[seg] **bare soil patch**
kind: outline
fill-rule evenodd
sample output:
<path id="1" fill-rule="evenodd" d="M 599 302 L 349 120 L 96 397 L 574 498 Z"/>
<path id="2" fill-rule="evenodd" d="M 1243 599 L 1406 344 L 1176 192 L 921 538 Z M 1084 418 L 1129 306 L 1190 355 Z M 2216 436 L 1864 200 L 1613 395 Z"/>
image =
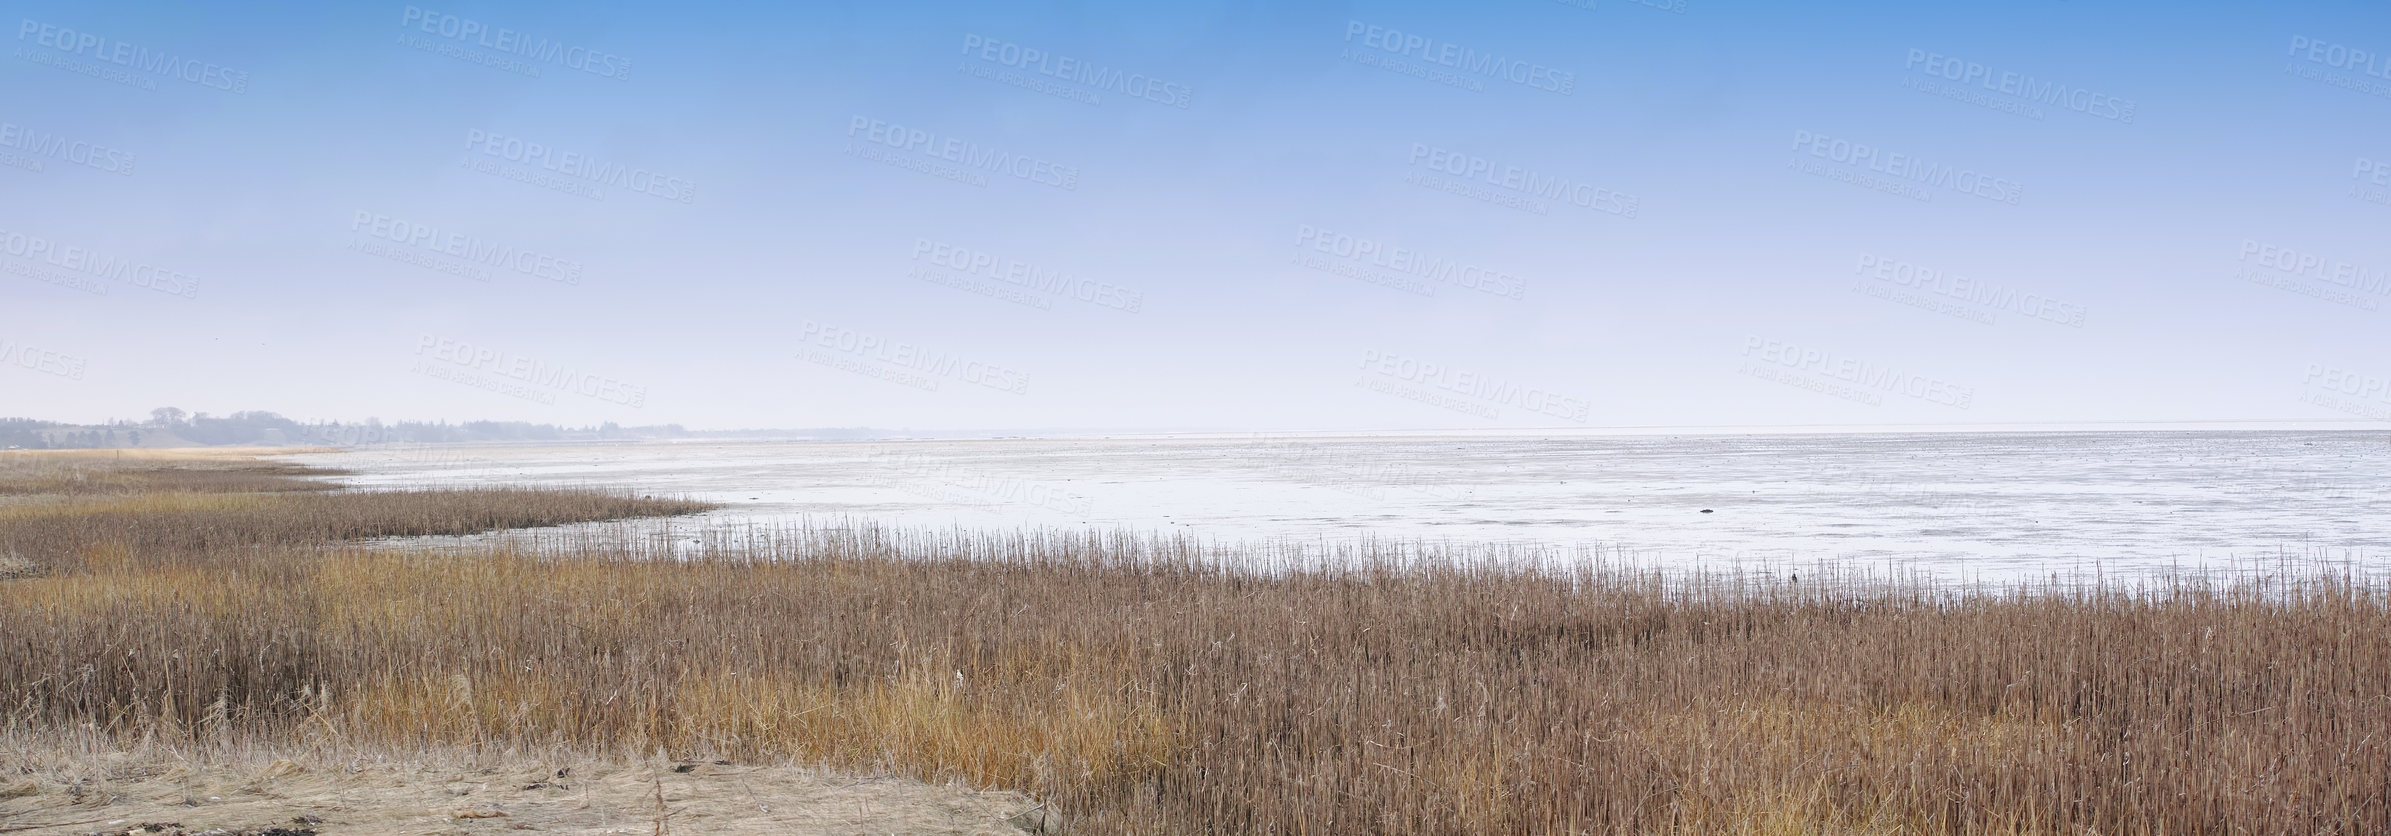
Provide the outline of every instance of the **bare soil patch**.
<path id="1" fill-rule="evenodd" d="M 1017 816 L 1038 806 L 1018 793 L 979 791 L 898 778 L 843 775 L 796 766 L 661 762 L 628 764 L 582 759 L 474 765 L 415 754 L 406 762 L 200 762 L 123 752 L 59 754 L 26 756 L 0 777 L 0 833 L 48 836 L 95 834 L 236 834 L 247 836 L 545 833 L 618 834 L 668 832 L 722 834 L 1022 834 Z"/>

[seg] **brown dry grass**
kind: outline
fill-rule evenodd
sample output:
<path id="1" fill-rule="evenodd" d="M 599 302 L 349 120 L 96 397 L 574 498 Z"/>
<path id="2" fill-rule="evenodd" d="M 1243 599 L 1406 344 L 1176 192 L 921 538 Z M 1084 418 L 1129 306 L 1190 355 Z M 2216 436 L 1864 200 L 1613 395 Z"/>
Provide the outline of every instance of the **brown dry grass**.
<path id="1" fill-rule="evenodd" d="M 0 716 L 19 735 L 77 728 L 114 739 L 320 751 L 555 750 L 759 763 L 788 761 L 1025 791 L 1055 805 L 1079 832 L 1420 833 L 2368 833 L 2391 825 L 2391 611 L 2385 590 L 2329 576 L 1955 591 L 1920 582 L 1845 577 L 1801 582 L 1479 561 L 1393 550 L 1265 571 L 1235 568 L 1191 542 L 1121 536 L 904 534 L 863 526 L 724 535 L 675 560 L 603 535 L 466 551 L 353 548 L 336 540 L 375 532 L 457 530 L 514 521 L 502 491 L 453 496 L 283 494 L 218 498 L 229 505 L 0 517 L 0 542 L 39 543 L 49 575 L 0 582 Z"/>
<path id="2" fill-rule="evenodd" d="M 70 450 L 0 450 L 0 497 L 118 495 L 158 492 L 193 492 L 232 493 L 329 490 L 335 486 L 303 477 L 336 475 L 340 472 L 256 459 L 268 448 L 192 448 L 186 449 Z M 312 449 L 285 448 L 272 453 L 320 452 Z"/>

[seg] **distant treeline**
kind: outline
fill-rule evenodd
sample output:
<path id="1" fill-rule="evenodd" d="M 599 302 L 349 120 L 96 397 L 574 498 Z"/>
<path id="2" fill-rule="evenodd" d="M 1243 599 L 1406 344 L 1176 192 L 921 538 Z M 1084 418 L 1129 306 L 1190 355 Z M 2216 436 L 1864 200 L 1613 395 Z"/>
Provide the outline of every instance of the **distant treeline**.
<path id="1" fill-rule="evenodd" d="M 676 424 L 628 427 L 609 422 L 594 426 L 573 427 L 515 421 L 426 422 L 404 421 L 386 424 L 380 421 L 303 423 L 268 411 L 242 411 L 219 417 L 167 407 L 153 410 L 149 421 L 119 420 L 97 425 L 79 425 L 24 418 L 0 418 L 0 447 L 36 449 L 242 445 L 360 446 L 379 444 L 588 440 L 686 437 L 712 433 L 693 433 Z"/>

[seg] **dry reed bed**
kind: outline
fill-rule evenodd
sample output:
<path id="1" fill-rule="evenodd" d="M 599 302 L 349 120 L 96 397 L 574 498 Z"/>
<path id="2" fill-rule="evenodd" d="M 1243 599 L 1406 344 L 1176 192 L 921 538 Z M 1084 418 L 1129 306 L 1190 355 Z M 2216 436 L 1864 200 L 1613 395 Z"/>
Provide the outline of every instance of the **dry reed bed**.
<path id="1" fill-rule="evenodd" d="M 267 494 L 163 493 L 0 508 L 0 553 L 62 571 L 90 564 L 128 561 L 159 566 L 246 561 L 252 549 L 317 546 L 346 540 L 474 534 L 499 530 L 697 512 L 709 506 L 680 500 L 640 498 L 617 492 L 492 487 L 363 493 L 291 493 Z"/>
<path id="2" fill-rule="evenodd" d="M 476 552 L 352 548 L 293 537 L 232 553 L 131 515 L 88 526 L 0 519 L 0 538 L 30 524 L 54 548 L 79 536 L 117 537 L 127 557 L 64 563 L 50 576 L 0 582 L 0 717 L 20 735 L 80 727 L 117 738 L 385 751 L 464 746 L 496 752 L 565 748 L 638 756 L 801 762 L 1030 791 L 1063 810 L 1076 832 L 1264 833 L 1775 832 L 2367 833 L 2391 828 L 2391 618 L 2384 590 L 2319 573 L 2288 580 L 2184 580 L 2164 587 L 2047 586 L 1961 593 L 1920 582 L 1849 577 L 1791 583 L 1749 577 L 1668 575 L 1595 565 L 1514 565 L 1391 549 L 1258 573 L 1187 541 L 1113 535 L 900 533 L 864 526 L 742 533 L 672 560 L 606 537 L 557 538 Z M 338 496 L 279 495 L 222 514 L 240 534 L 373 530 L 373 525 L 258 522 L 278 514 L 364 514 L 310 503 Z M 383 517 L 422 527 L 465 506 L 419 504 Z M 425 498 L 362 496 L 399 507 Z"/>
<path id="3" fill-rule="evenodd" d="M 336 486 L 307 477 L 339 475 L 342 471 L 252 459 L 240 448 L 221 450 L 110 450 L 0 451 L 0 497 L 118 495 L 161 492 L 233 493 L 330 490 Z"/>

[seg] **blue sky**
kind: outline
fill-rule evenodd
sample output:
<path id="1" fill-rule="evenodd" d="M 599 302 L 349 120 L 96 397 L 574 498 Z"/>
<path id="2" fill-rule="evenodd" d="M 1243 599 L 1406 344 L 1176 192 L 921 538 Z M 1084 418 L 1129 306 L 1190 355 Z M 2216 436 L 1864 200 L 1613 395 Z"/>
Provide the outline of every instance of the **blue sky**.
<path id="1" fill-rule="evenodd" d="M 1760 4 L 1697 0 L 1510 1 L 1484 4 L 771 4 L 280 4 L 239 10 L 53 1 L 8 4 L 0 96 L 0 414 L 97 421 L 169 404 L 196 411 L 271 409 L 301 418 L 477 418 L 745 427 L 1284 430 L 2245 420 L 2382 422 L 2391 402 L 2391 12 L 2378 4 Z"/>

